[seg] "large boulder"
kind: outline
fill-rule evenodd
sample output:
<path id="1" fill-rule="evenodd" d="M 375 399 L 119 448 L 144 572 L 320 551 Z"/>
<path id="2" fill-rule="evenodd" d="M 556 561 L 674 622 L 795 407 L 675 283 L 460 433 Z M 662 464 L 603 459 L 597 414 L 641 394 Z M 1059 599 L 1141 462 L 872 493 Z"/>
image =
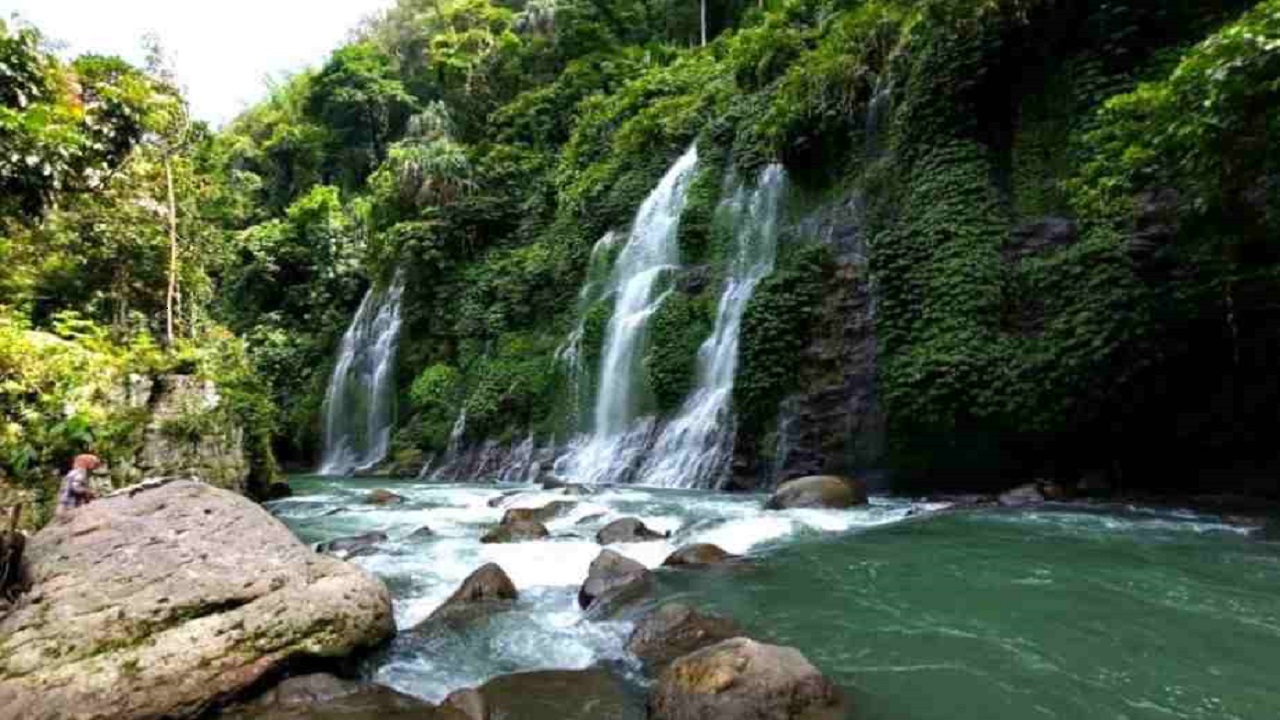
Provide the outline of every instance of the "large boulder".
<path id="1" fill-rule="evenodd" d="M 652 573 L 643 565 L 614 551 L 605 549 L 591 563 L 588 576 L 579 590 L 578 601 L 581 608 L 599 612 L 604 604 L 615 603 L 641 596 L 652 586 Z"/>
<path id="2" fill-rule="evenodd" d="M 482 537 L 480 541 L 487 544 L 520 542 L 541 539 L 549 536 L 548 530 L 541 522 L 533 521 L 517 521 L 508 523 L 503 523 L 492 529 Z"/>
<path id="3" fill-rule="evenodd" d="M 610 522 L 599 531 L 596 536 L 597 542 L 603 545 L 618 543 L 640 542 L 663 539 L 668 535 L 651 530 L 639 519 L 632 517 L 627 517 Z"/>
<path id="4" fill-rule="evenodd" d="M 702 613 L 684 603 L 672 602 L 663 605 L 640 620 L 627 641 L 627 650 L 641 660 L 650 671 L 660 668 L 683 656 L 713 644 L 743 635 L 743 628 L 731 618 Z"/>
<path id="5" fill-rule="evenodd" d="M 671 554 L 664 560 L 663 565 L 670 567 L 701 567 L 724 564 L 738 558 L 716 545 L 707 543 L 697 543 L 681 547 Z"/>
<path id="6" fill-rule="evenodd" d="M 283 668 L 326 659 L 338 660 L 388 639 L 395 630 L 389 594 L 381 582 L 354 565 L 313 552 L 266 511 L 241 496 L 196 481 L 183 480 L 130 488 L 92 503 L 53 523 L 31 538 L 27 551 L 33 586 L 0 625 L 0 717 L 101 719 L 190 718 Z"/>
<path id="7" fill-rule="evenodd" d="M 715 644 L 678 659 L 662 672 L 651 692 L 648 707 L 650 720 L 785 720 L 838 718 L 843 716 L 838 689 L 796 649 L 764 644 L 740 636 Z"/>
<path id="8" fill-rule="evenodd" d="M 507 606 L 518 597 L 518 591 L 508 575 L 495 563 L 487 563 L 469 575 L 452 595 L 438 608 L 432 613 L 426 622 L 441 622 L 454 623 L 465 622 L 481 615 Z"/>
<path id="9" fill-rule="evenodd" d="M 842 509 L 866 504 L 868 500 L 866 484 L 857 479 L 834 476 L 811 476 L 788 481 L 779 486 L 765 505 L 766 509 L 818 508 Z"/>
<path id="10" fill-rule="evenodd" d="M 506 524 L 523 521 L 534 521 L 544 523 L 568 513 L 577 505 L 574 501 L 552 501 L 539 508 L 515 508 L 509 509 L 504 513 L 501 523 Z"/>
<path id="11" fill-rule="evenodd" d="M 287 679 L 252 701 L 223 710 L 219 715 L 220 720 L 469 720 L 465 714 L 450 708 L 436 708 L 428 703 L 381 685 L 346 680 L 327 674 L 317 673 Z"/>
<path id="12" fill-rule="evenodd" d="M 584 670 L 551 670 L 517 673 L 496 677 L 478 688 L 458 691 L 449 696 L 442 707 L 456 711 L 469 720 L 643 720 L 644 709 L 629 693 L 620 679 L 604 669 L 592 668 Z"/>
<path id="13" fill-rule="evenodd" d="M 317 544 L 316 551 L 344 559 L 374 554 L 379 551 L 378 545 L 388 540 L 387 534 L 381 532 L 373 531 L 362 535 L 339 538 Z"/>

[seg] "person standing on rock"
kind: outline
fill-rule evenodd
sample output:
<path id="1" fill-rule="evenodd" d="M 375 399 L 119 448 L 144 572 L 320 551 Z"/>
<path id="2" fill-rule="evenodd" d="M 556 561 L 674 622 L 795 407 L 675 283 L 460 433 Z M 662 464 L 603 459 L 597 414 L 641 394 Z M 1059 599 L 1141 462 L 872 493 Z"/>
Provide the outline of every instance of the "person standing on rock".
<path id="1" fill-rule="evenodd" d="M 57 515 L 61 517 L 74 509 L 87 504 L 96 497 L 90 485 L 89 479 L 90 473 L 101 465 L 101 460 L 96 455 L 88 454 L 82 454 L 75 457 L 71 471 L 64 476 L 61 486 L 58 499 Z"/>

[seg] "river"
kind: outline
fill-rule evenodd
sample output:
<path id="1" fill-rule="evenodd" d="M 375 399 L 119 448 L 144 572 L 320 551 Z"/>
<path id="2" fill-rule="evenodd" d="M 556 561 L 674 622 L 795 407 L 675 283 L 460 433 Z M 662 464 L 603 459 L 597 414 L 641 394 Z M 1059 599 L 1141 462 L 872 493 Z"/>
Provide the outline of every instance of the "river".
<path id="1" fill-rule="evenodd" d="M 751 559 L 728 570 L 659 572 L 659 593 L 733 615 L 758 639 L 796 646 L 849 693 L 858 720 L 1025 720 L 1029 718 L 1257 718 L 1280 718 L 1280 544 L 1257 541 L 1214 517 L 1182 511 L 1131 508 L 1084 512 L 1074 509 L 946 512 L 944 505 L 874 497 L 869 507 L 846 511 L 762 511 L 762 496 L 624 487 L 605 488 L 579 501 L 570 513 L 548 523 L 552 540 L 484 546 L 478 539 L 510 507 L 536 507 L 566 496 L 533 488 L 305 477 L 293 479 L 296 497 L 272 503 L 272 510 L 308 543 L 377 530 L 390 536 L 379 552 L 353 560 L 383 578 L 393 593 L 400 637 L 367 665 L 370 678 L 431 701 L 504 672 L 610 663 L 638 685 L 644 681 L 623 650 L 628 622 L 588 622 L 577 609 L 576 592 L 599 548 L 592 537 L 608 520 L 636 515 L 654 529 L 673 532 L 668 540 L 614 546 L 621 552 L 654 568 L 677 546 L 708 541 Z M 522 593 L 516 609 L 457 632 L 405 633 L 427 617 L 473 569 L 490 560 L 503 566 Z M 363 497 L 380 486 L 406 497 L 400 506 L 368 506 Z M 426 539 L 407 537 L 425 525 L 435 533 Z M 489 503 L 510 492 L 499 508 Z"/>

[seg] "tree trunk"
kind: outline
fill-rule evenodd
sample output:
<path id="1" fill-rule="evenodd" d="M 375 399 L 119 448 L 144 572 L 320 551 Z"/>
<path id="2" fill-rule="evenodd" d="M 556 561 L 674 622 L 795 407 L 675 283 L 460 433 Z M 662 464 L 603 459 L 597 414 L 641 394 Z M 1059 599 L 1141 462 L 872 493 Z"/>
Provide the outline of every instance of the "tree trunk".
<path id="1" fill-rule="evenodd" d="M 701 0 L 700 5 L 701 31 L 701 42 L 702 46 L 706 46 L 708 38 L 707 35 L 707 4 L 706 0 Z"/>
<path id="2" fill-rule="evenodd" d="M 174 316 L 174 305 L 177 289 L 178 253 L 177 213 L 172 168 L 172 161 L 171 157 L 165 157 L 165 167 L 168 201 L 168 213 L 170 244 L 170 250 L 167 293 L 166 298 L 166 340 L 169 347 L 173 346 L 175 339 Z"/>

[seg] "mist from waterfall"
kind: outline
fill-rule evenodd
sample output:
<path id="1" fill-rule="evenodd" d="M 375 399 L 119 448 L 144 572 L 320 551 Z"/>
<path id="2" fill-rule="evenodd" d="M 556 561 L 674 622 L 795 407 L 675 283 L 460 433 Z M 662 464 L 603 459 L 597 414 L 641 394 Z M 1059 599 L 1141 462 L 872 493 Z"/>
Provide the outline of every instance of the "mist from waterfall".
<path id="1" fill-rule="evenodd" d="M 731 399 L 738 362 L 741 324 L 748 304 L 758 284 L 773 271 L 776 260 L 780 210 L 787 185 L 786 174 L 781 165 L 773 164 L 762 170 L 754 190 L 739 185 L 728 204 L 727 213 L 733 240 L 733 247 L 712 333 L 698 350 L 697 387 L 686 400 L 678 416 L 667 424 L 649 452 L 639 478 L 640 484 L 668 487 L 718 487 L 727 476 L 733 448 L 734 423 L 731 408 Z"/>
<path id="2" fill-rule="evenodd" d="M 337 360 L 327 389 L 323 407 L 323 451 L 321 464 L 317 472 L 322 475 L 343 475 L 370 468 L 383 460 L 387 454 L 394 417 L 395 393 L 394 371 L 396 354 L 401 325 L 401 304 L 404 288 L 403 277 L 398 273 L 386 288 L 371 288 L 366 294 L 342 339 Z"/>
<path id="3" fill-rule="evenodd" d="M 625 245 L 619 253 L 601 297 L 613 296 L 614 303 L 602 350 L 590 436 L 578 440 L 557 466 L 557 471 L 582 483 L 618 482 L 638 463 L 653 422 L 637 422 L 637 394 L 642 386 L 644 340 L 649 321 L 669 293 L 660 289 L 664 277 L 679 266 L 677 231 L 698 160 L 696 146 L 691 146 L 669 169 L 638 210 Z"/>

